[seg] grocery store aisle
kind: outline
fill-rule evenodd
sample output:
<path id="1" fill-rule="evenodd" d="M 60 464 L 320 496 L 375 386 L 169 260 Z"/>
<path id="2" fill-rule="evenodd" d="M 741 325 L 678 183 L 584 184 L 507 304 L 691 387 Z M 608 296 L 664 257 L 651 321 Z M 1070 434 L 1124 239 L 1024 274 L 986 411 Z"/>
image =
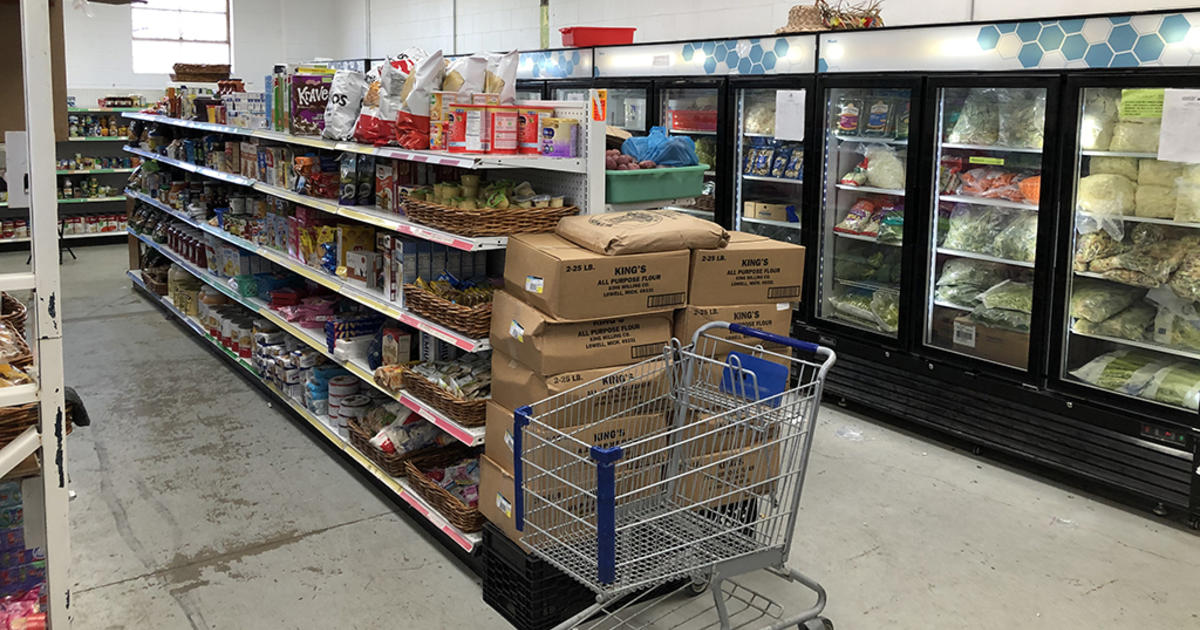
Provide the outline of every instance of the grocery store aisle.
<path id="1" fill-rule="evenodd" d="M 146 628 L 503 628 L 505 623 L 480 601 L 473 576 L 303 431 L 151 305 L 128 289 L 125 246 L 79 248 L 80 260 L 64 264 L 67 376 L 88 403 L 96 424 L 71 436 L 72 483 L 79 496 L 72 504 L 75 629 Z M 818 428 L 792 563 L 824 582 L 830 593 L 829 616 L 842 628 L 1086 628 L 1103 627 L 1179 628 L 1200 626 L 1200 603 L 1194 598 L 1200 573 L 1200 541 L 1195 534 L 827 406 Z M 797 588 L 757 575 L 746 582 L 783 601 L 796 601 Z M 2 269 L 23 262 L 24 254 L 1 254 Z"/>

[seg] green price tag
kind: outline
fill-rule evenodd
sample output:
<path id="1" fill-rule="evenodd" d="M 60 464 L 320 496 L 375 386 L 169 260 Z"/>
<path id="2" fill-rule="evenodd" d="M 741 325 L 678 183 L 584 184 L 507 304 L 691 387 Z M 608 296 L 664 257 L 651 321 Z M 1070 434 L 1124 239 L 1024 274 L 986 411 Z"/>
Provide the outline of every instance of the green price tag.
<path id="1" fill-rule="evenodd" d="M 968 162 L 972 164 L 977 164 L 999 166 L 1003 166 L 1005 162 L 1004 158 L 983 156 L 970 156 Z"/>
<path id="2" fill-rule="evenodd" d="M 1161 119 L 1162 115 L 1164 96 L 1164 88 L 1143 88 L 1141 89 L 1123 89 L 1121 101 L 1119 107 L 1119 116 L 1123 119 L 1135 118 L 1152 119 Z"/>

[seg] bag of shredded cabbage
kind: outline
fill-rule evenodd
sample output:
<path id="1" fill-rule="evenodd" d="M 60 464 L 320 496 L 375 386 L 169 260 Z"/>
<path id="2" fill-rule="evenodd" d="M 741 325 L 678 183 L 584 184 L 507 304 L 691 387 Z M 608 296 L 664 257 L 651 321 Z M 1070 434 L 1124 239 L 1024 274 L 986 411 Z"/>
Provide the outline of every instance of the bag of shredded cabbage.
<path id="1" fill-rule="evenodd" d="M 893 190 L 901 190 L 905 188 L 905 166 L 903 161 L 889 145 L 871 144 L 865 150 L 865 154 L 868 159 L 868 163 L 866 171 L 868 184 L 876 187 Z"/>
<path id="2" fill-rule="evenodd" d="M 998 100 L 999 119 L 997 144 L 1006 147 L 1042 148 L 1044 140 L 1043 130 L 1045 117 L 1046 95 L 1045 90 L 1040 88 L 1013 88 L 1000 91 L 997 96 Z"/>
<path id="3" fill-rule="evenodd" d="M 1155 373 L 1140 394 L 1144 398 L 1197 411 L 1200 406 L 1200 366 L 1194 362 L 1180 362 L 1162 368 Z"/>
<path id="4" fill-rule="evenodd" d="M 1140 302 L 1101 322 L 1097 323 L 1081 318 L 1074 321 L 1073 327 L 1075 331 L 1084 334 L 1100 335 L 1137 341 L 1143 341 L 1150 338 L 1150 331 L 1154 324 L 1157 311 L 1154 306 L 1144 302 Z"/>
<path id="5" fill-rule="evenodd" d="M 1074 285 L 1070 302 L 1070 317 L 1085 319 L 1097 323 L 1102 322 L 1128 307 L 1143 296 L 1145 292 L 1136 288 L 1122 286 L 1100 280 L 1081 278 Z"/>
<path id="6" fill-rule="evenodd" d="M 1000 124 L 998 98 L 999 91 L 992 88 L 979 88 L 970 90 L 946 141 L 950 143 L 985 145 L 993 145 L 997 143 Z"/>
<path id="7" fill-rule="evenodd" d="M 1145 351 L 1117 350 L 1096 357 L 1079 368 L 1069 373 L 1088 384 L 1130 395 L 1139 395 L 1160 368 L 1167 366 L 1165 362 L 1157 355 Z"/>
<path id="8" fill-rule="evenodd" d="M 984 307 L 991 309 L 1003 309 L 1031 313 L 1033 298 L 1033 288 L 1031 284 L 1006 280 L 990 288 L 978 296 Z"/>
<path id="9" fill-rule="evenodd" d="M 1003 264 L 964 258 L 951 258 L 945 262 L 937 281 L 937 286 L 963 284 L 988 287 L 996 284 L 1007 278 L 1007 269 Z"/>

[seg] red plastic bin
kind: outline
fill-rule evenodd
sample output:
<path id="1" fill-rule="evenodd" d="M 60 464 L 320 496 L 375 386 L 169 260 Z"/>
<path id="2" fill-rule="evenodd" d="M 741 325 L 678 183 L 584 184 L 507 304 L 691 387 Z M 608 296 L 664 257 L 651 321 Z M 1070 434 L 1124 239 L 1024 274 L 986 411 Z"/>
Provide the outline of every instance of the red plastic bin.
<path id="1" fill-rule="evenodd" d="M 562 35 L 562 46 L 567 47 L 582 47 L 631 44 L 636 27 L 585 27 L 578 26 L 559 28 Z"/>
<path id="2" fill-rule="evenodd" d="M 671 129 L 682 131 L 715 131 L 717 126 L 717 110 L 669 110 Z"/>

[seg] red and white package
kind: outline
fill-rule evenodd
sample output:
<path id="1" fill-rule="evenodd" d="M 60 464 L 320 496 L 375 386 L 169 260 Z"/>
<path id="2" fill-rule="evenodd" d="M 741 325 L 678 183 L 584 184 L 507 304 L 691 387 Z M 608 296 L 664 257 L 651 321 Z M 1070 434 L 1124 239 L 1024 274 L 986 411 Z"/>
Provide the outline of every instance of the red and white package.
<path id="1" fill-rule="evenodd" d="M 379 145 L 391 143 L 396 138 L 395 121 L 403 101 L 402 94 L 405 81 L 414 68 L 417 60 L 425 56 L 422 50 L 414 47 L 407 50 L 398 56 L 387 60 L 371 73 L 373 79 L 364 96 L 362 107 L 354 132 L 354 138 L 359 142 Z"/>
<path id="2" fill-rule="evenodd" d="M 431 93 L 441 87 L 445 65 L 440 50 L 418 61 L 412 72 L 408 75 L 401 92 L 402 103 L 396 119 L 396 140 L 400 146 L 410 149 L 429 149 Z"/>

